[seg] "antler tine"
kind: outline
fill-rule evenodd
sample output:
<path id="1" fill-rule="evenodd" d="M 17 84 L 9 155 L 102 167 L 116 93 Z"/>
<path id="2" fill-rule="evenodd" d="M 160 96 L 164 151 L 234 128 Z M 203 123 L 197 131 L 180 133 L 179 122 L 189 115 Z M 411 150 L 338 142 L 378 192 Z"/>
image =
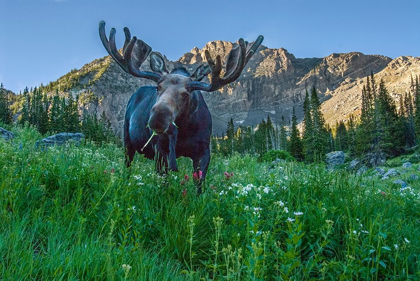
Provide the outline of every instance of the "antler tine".
<path id="1" fill-rule="evenodd" d="M 216 56 L 216 62 L 213 61 L 210 54 L 206 49 L 205 54 L 208 63 L 212 71 L 211 78 L 211 84 L 195 81 L 190 82 L 189 86 L 191 90 L 215 91 L 228 84 L 233 82 L 239 77 L 248 61 L 252 56 L 261 44 L 263 40 L 263 36 L 259 36 L 253 44 L 249 46 L 242 38 L 238 40 L 238 45 L 233 48 L 230 52 L 227 59 L 226 66 L 226 70 L 224 76 L 220 78 L 220 75 L 222 68 L 220 56 Z"/>
<path id="2" fill-rule="evenodd" d="M 116 47 L 115 38 L 116 31 L 113 27 L 110 31 L 109 40 L 106 36 L 105 29 L 105 22 L 101 21 L 99 24 L 99 32 L 100 38 L 105 48 L 109 54 L 119 65 L 124 71 L 136 77 L 144 78 L 152 80 L 157 82 L 161 78 L 161 74 L 145 71 L 140 71 L 139 69 L 141 65 L 150 53 L 152 48 L 149 46 L 141 40 L 140 40 L 135 37 L 131 38 L 130 30 L 126 27 L 124 29 L 125 36 L 125 40 L 123 50 L 123 55 L 120 54 Z"/>

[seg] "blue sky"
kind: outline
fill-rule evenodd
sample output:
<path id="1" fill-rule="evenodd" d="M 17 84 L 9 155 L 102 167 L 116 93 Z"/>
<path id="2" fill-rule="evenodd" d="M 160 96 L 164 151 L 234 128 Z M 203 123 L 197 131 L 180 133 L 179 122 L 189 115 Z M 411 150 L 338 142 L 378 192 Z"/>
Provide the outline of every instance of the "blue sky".
<path id="1" fill-rule="evenodd" d="M 378 54 L 395 58 L 402 55 L 420 56 L 420 1 L 416 0 L 263 0 L 256 1 L 242 0 L 213 0 L 209 1 L 169 0 L 34 0 L 0 0 L 0 80 L 6 88 L 18 92 L 26 86 L 32 87 L 53 81 L 70 71 L 107 54 L 98 37 L 98 24 L 100 20 L 106 20 L 108 32 L 111 27 L 117 28 L 118 47 L 122 47 L 124 26 L 129 27 L 132 34 L 142 39 L 155 50 L 165 54 L 170 60 L 175 60 L 194 47 L 202 48 L 208 41 L 217 40 L 235 41 L 242 37 L 252 42 L 260 33 L 265 37 L 263 44 L 271 48 L 285 48 L 298 58 L 313 57 L 323 57 L 333 53 L 341 53 L 357 51 L 367 54 Z"/>

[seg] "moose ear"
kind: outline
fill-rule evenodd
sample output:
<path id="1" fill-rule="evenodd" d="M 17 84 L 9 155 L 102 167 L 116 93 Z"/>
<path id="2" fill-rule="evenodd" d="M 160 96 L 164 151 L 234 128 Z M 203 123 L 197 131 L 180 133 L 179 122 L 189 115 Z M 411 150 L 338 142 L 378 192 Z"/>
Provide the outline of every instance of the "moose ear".
<path id="1" fill-rule="evenodd" d="M 168 73 L 163 57 L 158 53 L 154 52 L 153 51 L 150 55 L 150 63 L 151 69 L 155 72 L 162 74 L 164 73 Z"/>
<path id="2" fill-rule="evenodd" d="M 191 79 L 195 81 L 200 81 L 206 76 L 211 73 L 211 69 L 208 64 L 203 64 L 199 66 L 191 76 Z"/>

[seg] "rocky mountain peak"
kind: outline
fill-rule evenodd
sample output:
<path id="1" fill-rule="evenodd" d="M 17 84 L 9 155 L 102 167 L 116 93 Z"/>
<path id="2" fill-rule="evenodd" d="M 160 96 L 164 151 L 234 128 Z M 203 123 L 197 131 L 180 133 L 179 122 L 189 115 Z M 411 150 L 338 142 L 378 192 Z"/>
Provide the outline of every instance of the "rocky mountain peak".
<path id="1" fill-rule="evenodd" d="M 375 79 L 384 79 L 391 92 L 396 94 L 407 91 L 411 76 L 420 75 L 420 58 L 402 57 L 394 59 L 378 55 L 366 55 L 359 52 L 341 53 L 334 53 L 323 58 L 297 58 L 285 48 L 271 49 L 261 45 L 245 68 L 240 77 L 234 82 L 217 91 L 203 94 L 213 117 L 213 133 L 225 133 L 227 121 L 233 118 L 237 125 L 256 125 L 269 115 L 274 123 L 280 123 L 283 116 L 290 121 L 292 109 L 296 109 L 298 120 L 301 120 L 303 113 L 302 106 L 306 91 L 315 86 L 319 94 L 323 112 L 327 122 L 333 126 L 337 120 L 346 120 L 349 114 L 360 113 L 361 91 L 365 78 L 375 72 Z M 98 98 L 99 103 L 89 106 L 89 110 L 98 114 L 105 112 L 117 134 L 121 135 L 126 104 L 135 90 L 144 85 L 155 85 L 153 81 L 136 78 L 124 72 L 108 56 L 86 65 L 80 70 L 75 72 L 79 73 L 76 80 L 81 84 L 68 90 L 74 94 L 88 90 Z M 220 41 L 210 41 L 202 49 L 195 47 L 175 62 L 167 61 L 170 70 L 174 63 L 181 63 L 192 73 L 199 64 L 204 62 L 204 51 L 208 50 L 213 57 L 220 55 L 224 60 L 236 43 Z M 150 70 L 148 58 L 142 66 L 142 70 Z"/>

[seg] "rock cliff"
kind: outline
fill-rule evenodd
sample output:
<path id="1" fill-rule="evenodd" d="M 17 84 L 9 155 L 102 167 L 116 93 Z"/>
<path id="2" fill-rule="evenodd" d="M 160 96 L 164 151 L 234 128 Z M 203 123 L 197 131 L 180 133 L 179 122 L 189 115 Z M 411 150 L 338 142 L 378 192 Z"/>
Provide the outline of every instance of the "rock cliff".
<path id="1" fill-rule="evenodd" d="M 231 118 L 239 125 L 256 125 L 269 114 L 275 123 L 279 123 L 283 115 L 289 121 L 293 107 L 296 108 L 298 120 L 302 119 L 302 105 L 306 89 L 310 90 L 314 85 L 317 89 L 327 123 L 334 125 L 337 120 L 346 120 L 351 113 L 357 114 L 360 110 L 362 88 L 367 76 L 373 72 L 378 80 L 383 77 L 389 90 L 396 98 L 401 93 L 408 91 L 411 77 L 420 74 L 420 58 L 410 57 L 400 57 L 393 60 L 388 57 L 377 55 L 366 55 L 356 52 L 341 54 L 332 54 L 324 58 L 297 58 L 285 49 L 272 49 L 262 46 L 251 59 L 238 80 L 216 92 L 203 93 L 213 117 L 213 133 L 225 133 L 227 121 Z M 79 76 L 79 84 L 68 91 L 72 93 L 84 95 L 89 91 L 97 98 L 95 102 L 86 103 L 85 107 L 92 112 L 100 114 L 105 111 L 116 133 L 121 135 L 126 103 L 134 91 L 143 85 L 153 85 L 151 81 L 135 78 L 122 71 L 117 64 L 107 56 L 85 66 L 77 72 Z M 195 47 L 190 52 L 186 53 L 175 62 L 167 61 L 170 70 L 175 64 L 182 64 L 191 72 L 204 61 L 204 51 L 208 50 L 214 58 L 218 53 L 224 59 L 235 43 L 220 41 L 214 41 L 207 44 L 201 49 Z M 148 60 L 141 67 L 145 70 L 150 70 Z M 100 64 L 102 68 L 94 68 L 95 64 Z"/>

